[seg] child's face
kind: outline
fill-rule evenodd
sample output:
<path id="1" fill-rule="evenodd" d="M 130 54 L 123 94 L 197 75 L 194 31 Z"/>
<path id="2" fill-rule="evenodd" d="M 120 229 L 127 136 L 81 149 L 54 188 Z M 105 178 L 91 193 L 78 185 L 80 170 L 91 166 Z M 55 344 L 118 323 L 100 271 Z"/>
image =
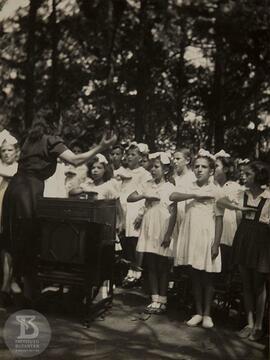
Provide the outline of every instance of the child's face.
<path id="1" fill-rule="evenodd" d="M 141 166 L 147 170 L 149 170 L 151 166 L 150 163 L 148 156 L 149 155 L 144 155 L 143 157 L 142 155 Z"/>
<path id="2" fill-rule="evenodd" d="M 95 182 L 97 182 L 104 179 L 103 178 L 105 172 L 105 168 L 103 164 L 99 162 L 95 162 L 92 166 L 91 171 L 91 176 L 94 181 Z"/>
<path id="3" fill-rule="evenodd" d="M 122 149 L 117 148 L 115 149 L 113 149 L 110 155 L 111 159 L 112 162 L 114 166 L 119 167 L 121 165 L 121 161 L 123 156 L 123 154 L 121 150 Z"/>
<path id="4" fill-rule="evenodd" d="M 130 169 L 134 169 L 140 166 L 141 156 L 138 149 L 134 148 L 135 149 L 129 149 L 128 151 L 127 158 L 128 166 Z"/>
<path id="5" fill-rule="evenodd" d="M 161 160 L 155 159 L 153 165 L 151 169 L 151 173 L 153 178 L 157 183 L 164 179 L 164 170 L 162 165 L 160 161 Z"/>
<path id="6" fill-rule="evenodd" d="M 13 163 L 16 159 L 17 152 L 14 146 L 15 145 L 3 144 L 1 148 L 1 158 L 3 162 L 9 165 Z"/>
<path id="7" fill-rule="evenodd" d="M 215 172 L 214 177 L 216 181 L 219 181 L 222 176 L 223 178 L 224 172 L 224 168 L 221 160 L 217 159 L 215 165 Z"/>
<path id="8" fill-rule="evenodd" d="M 188 162 L 184 155 L 180 152 L 176 152 L 175 154 L 174 152 L 174 167 L 178 175 L 180 175 L 186 167 L 188 163 Z"/>
<path id="9" fill-rule="evenodd" d="M 213 175 L 213 171 L 210 167 L 209 161 L 205 158 L 197 158 L 194 165 L 194 172 L 197 179 L 197 182 L 201 184 L 206 184 L 208 181 L 210 176 Z"/>
<path id="10" fill-rule="evenodd" d="M 246 166 L 242 165 L 240 165 L 239 168 L 239 181 L 241 185 L 245 185 L 246 181 L 246 177 L 245 170 Z"/>
<path id="11" fill-rule="evenodd" d="M 255 173 L 250 167 L 246 166 L 247 167 L 244 167 L 245 180 L 245 184 L 248 188 L 253 186 L 254 184 L 255 177 Z"/>
<path id="12" fill-rule="evenodd" d="M 75 145 L 72 149 L 73 153 L 76 154 L 81 154 L 83 152 L 81 148 L 79 146 Z"/>

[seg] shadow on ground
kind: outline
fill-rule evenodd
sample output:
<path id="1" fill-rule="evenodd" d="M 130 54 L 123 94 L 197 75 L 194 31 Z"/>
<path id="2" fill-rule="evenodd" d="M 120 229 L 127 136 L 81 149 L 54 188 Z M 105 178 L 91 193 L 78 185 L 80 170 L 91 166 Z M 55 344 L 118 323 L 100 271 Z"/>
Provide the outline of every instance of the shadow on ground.
<path id="1" fill-rule="evenodd" d="M 206 359 L 211 360 L 221 359 L 228 360 L 253 360 L 266 358 L 264 352 L 265 343 L 255 343 L 241 339 L 236 335 L 237 324 L 227 316 L 217 313 L 215 317 L 216 323 L 214 329 L 207 330 L 200 327 L 190 328 L 185 325 L 185 321 L 189 315 L 184 309 L 177 309 L 173 305 L 166 315 L 152 315 L 148 320 L 143 320 L 138 316 L 149 299 L 138 290 L 123 291 L 117 288 L 112 307 L 104 317 L 98 317 L 91 323 L 89 328 L 85 328 L 82 324 L 82 319 L 76 315 L 72 316 L 72 310 L 68 315 L 65 313 L 48 311 L 44 313 L 50 323 L 52 331 L 52 337 L 49 347 L 40 355 L 35 358 L 42 359 L 92 359 L 133 360 L 138 359 L 155 360 L 159 359 L 202 360 Z M 2 340 L 0 347 L 0 360 L 14 359 Z M 4 323 L 9 314 L 1 314 L 1 332 L 3 329 Z"/>

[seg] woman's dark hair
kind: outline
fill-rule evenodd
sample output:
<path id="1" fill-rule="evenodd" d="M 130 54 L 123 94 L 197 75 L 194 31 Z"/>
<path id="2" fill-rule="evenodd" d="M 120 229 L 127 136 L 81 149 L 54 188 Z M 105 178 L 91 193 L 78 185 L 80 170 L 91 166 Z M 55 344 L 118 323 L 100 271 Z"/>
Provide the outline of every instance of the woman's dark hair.
<path id="1" fill-rule="evenodd" d="M 233 159 L 230 157 L 217 157 L 216 160 L 219 160 L 222 164 L 224 166 L 222 167 L 227 169 L 226 174 L 227 180 L 236 180 L 235 167 L 235 165 Z"/>
<path id="2" fill-rule="evenodd" d="M 109 181 L 113 176 L 113 171 L 111 165 L 109 164 L 102 163 L 102 166 L 103 164 L 105 170 L 103 178 L 104 182 Z M 88 170 L 88 177 L 92 178 L 91 175 L 92 166 L 97 162 L 100 162 L 98 158 L 96 156 L 91 162 L 87 164 Z"/>
<path id="3" fill-rule="evenodd" d="M 269 183 L 269 178 L 270 176 L 269 171 L 266 164 L 262 162 L 258 161 L 254 161 L 247 165 L 247 167 L 248 167 L 253 171 L 255 175 L 254 178 L 254 182 L 262 186 L 264 185 L 268 185 Z"/>
<path id="4" fill-rule="evenodd" d="M 30 142 L 35 142 L 41 139 L 42 136 L 49 133 L 49 127 L 47 123 L 46 125 L 46 122 L 42 120 L 38 120 L 34 122 L 31 128 L 27 137 Z"/>

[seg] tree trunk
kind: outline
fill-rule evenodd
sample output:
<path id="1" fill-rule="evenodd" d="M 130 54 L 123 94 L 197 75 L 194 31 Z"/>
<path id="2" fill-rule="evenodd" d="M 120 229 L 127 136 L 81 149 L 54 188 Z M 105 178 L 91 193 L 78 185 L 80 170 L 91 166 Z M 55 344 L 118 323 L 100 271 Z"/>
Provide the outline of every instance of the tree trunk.
<path id="1" fill-rule="evenodd" d="M 181 33 L 182 31 L 180 42 L 180 57 L 178 67 L 178 85 L 177 108 L 177 128 L 176 143 L 177 147 L 181 146 L 182 142 L 181 132 L 183 123 L 184 121 L 183 109 L 184 93 L 184 89 L 185 67 L 185 59 L 184 59 L 187 42 L 186 30 L 186 26 L 185 19 L 181 19 Z"/>
<path id="2" fill-rule="evenodd" d="M 221 12 L 220 7 L 217 12 L 215 31 L 215 41 L 216 51 L 214 61 L 215 66 L 214 71 L 214 78 L 212 90 L 211 103 L 211 109 L 209 114 L 210 118 L 209 125 L 209 135 L 210 133 L 209 142 L 209 146 L 211 150 L 216 152 L 221 149 L 224 145 L 224 118 L 223 120 L 224 112 L 224 62 L 225 54 L 224 56 L 223 46 L 224 46 L 222 37 L 220 33 L 220 20 Z"/>
<path id="3" fill-rule="evenodd" d="M 43 0 L 30 0 L 30 4 L 28 22 L 28 37 L 26 47 L 26 55 L 27 55 L 25 67 L 26 80 L 25 81 L 25 104 L 24 125 L 27 130 L 32 124 L 34 116 L 34 110 L 35 88 L 35 51 L 36 37 L 35 33 L 36 29 L 36 22 L 37 12 Z"/>
<path id="4" fill-rule="evenodd" d="M 52 110 L 53 112 L 51 120 L 56 127 L 59 123 L 60 115 L 60 107 L 58 93 L 58 50 L 57 50 L 59 38 L 59 31 L 57 23 L 57 19 L 56 0 L 52 0 L 52 10 L 51 19 L 52 41 L 52 73 L 50 99 L 52 106 Z"/>
<path id="5" fill-rule="evenodd" d="M 121 23 L 121 20 L 126 4 L 123 0 L 119 0 L 115 1 L 110 0 L 108 3 L 108 43 L 107 47 L 108 47 L 107 61 L 108 71 L 107 80 L 108 100 L 110 112 L 109 115 L 109 119 L 111 127 L 114 127 L 116 122 L 116 108 L 114 96 L 114 91 L 113 78 L 115 74 L 115 64 L 114 51 L 117 34 L 118 29 Z"/>
<path id="6" fill-rule="evenodd" d="M 150 75 L 150 69 L 148 69 L 146 53 L 147 45 L 149 41 L 149 30 L 147 27 L 147 10 L 148 0 L 141 0 L 141 5 L 139 19 L 140 17 L 139 49 L 138 54 L 137 77 L 137 90 L 136 101 L 135 124 L 135 139 L 140 142 L 144 141 L 145 135 L 145 125 L 147 121 L 147 89 L 149 81 Z"/>

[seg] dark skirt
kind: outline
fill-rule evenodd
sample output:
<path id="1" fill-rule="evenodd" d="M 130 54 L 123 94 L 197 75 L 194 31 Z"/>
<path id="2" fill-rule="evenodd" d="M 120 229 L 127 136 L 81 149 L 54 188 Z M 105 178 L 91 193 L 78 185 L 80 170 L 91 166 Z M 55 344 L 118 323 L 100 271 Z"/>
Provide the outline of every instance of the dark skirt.
<path id="1" fill-rule="evenodd" d="M 44 181 L 34 177 L 18 174 L 16 174 L 12 179 L 5 193 L 3 201 L 3 214 L 2 212 L 3 230 L 1 248 L 11 254 L 14 264 L 14 270 L 21 275 L 31 272 L 36 259 L 38 246 L 37 241 L 38 232 L 39 228 L 36 216 L 37 199 L 43 195 L 44 185 Z"/>
<path id="2" fill-rule="evenodd" d="M 236 232 L 233 243 L 232 256 L 233 264 L 237 265 L 241 265 L 247 268 L 255 270 L 262 273 L 270 273 L 270 229 L 269 225 L 263 223 L 259 223 L 251 220 L 242 220 Z"/>

